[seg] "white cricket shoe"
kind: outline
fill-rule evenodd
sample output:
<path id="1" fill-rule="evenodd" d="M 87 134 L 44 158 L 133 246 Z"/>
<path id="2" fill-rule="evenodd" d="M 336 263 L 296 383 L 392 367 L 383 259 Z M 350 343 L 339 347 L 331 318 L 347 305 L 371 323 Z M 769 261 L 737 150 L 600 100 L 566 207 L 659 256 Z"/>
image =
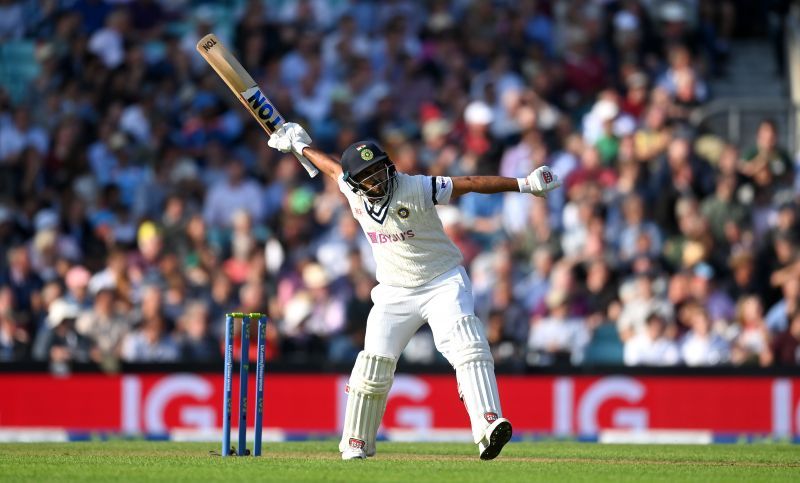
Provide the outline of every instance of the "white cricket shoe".
<path id="1" fill-rule="evenodd" d="M 478 443 L 480 456 L 480 460 L 491 460 L 497 457 L 506 443 L 508 443 L 512 435 L 512 427 L 510 421 L 505 418 L 499 418 L 488 427 L 482 440 Z"/>
<path id="2" fill-rule="evenodd" d="M 367 458 L 367 454 L 364 448 L 366 446 L 364 441 L 359 439 L 354 438 L 350 438 L 349 444 L 345 450 L 341 454 L 342 460 L 365 459 Z"/>
<path id="3" fill-rule="evenodd" d="M 367 454 L 363 451 L 365 450 L 351 449 L 350 448 L 341 453 L 342 460 L 365 459 L 367 458 Z"/>

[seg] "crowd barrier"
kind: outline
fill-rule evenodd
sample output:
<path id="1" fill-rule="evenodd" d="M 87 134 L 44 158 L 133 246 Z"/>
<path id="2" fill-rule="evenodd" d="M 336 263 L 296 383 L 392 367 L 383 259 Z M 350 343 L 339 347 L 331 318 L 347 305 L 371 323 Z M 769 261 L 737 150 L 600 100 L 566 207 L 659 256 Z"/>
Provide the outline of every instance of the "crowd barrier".
<path id="1" fill-rule="evenodd" d="M 668 431 L 677 434 L 701 434 L 700 439 L 767 437 L 800 440 L 800 377 L 789 376 L 655 375 L 622 374 L 578 375 L 498 375 L 504 415 L 513 421 L 517 437 L 567 437 L 593 440 L 602 437 L 603 433 Z M 13 439 L 35 434 L 56 434 L 55 439 L 76 439 L 109 435 L 214 440 L 221 430 L 223 390 L 222 373 L 127 373 L 117 374 L 77 373 L 62 377 L 44 373 L 0 373 L 0 438 Z M 268 440 L 334 436 L 342 425 L 348 375 L 320 373 L 266 373 L 264 429 Z M 443 374 L 398 374 L 390 394 L 380 435 L 393 439 L 468 439 L 468 419 L 458 395 L 455 377 Z"/>

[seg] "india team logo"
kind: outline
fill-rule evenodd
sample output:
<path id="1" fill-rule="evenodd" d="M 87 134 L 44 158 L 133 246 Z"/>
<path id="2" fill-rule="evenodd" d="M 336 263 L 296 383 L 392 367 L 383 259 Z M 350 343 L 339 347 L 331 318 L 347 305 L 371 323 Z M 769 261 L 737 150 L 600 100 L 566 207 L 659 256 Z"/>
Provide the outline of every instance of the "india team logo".
<path id="1" fill-rule="evenodd" d="M 410 215 L 410 211 L 408 208 L 404 207 L 401 206 L 397 211 L 398 216 L 403 219 L 407 219 Z"/>
<path id="2" fill-rule="evenodd" d="M 369 149 L 364 149 L 360 151 L 360 155 L 363 160 L 367 161 L 372 160 L 374 156 L 373 152 Z"/>

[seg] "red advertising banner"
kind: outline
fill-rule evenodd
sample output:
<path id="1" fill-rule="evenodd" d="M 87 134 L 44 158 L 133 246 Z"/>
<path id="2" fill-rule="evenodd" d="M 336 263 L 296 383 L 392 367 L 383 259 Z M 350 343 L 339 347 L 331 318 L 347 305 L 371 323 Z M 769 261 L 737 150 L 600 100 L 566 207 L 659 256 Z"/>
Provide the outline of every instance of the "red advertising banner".
<path id="1" fill-rule="evenodd" d="M 512 420 L 516 432 L 564 435 L 595 435 L 603 429 L 664 429 L 703 430 L 731 434 L 771 434 L 779 436 L 800 436 L 800 378 L 748 377 L 605 376 L 500 376 L 498 381 L 505 416 Z M 221 424 L 223 384 L 222 375 L 181 373 L 175 374 L 76 375 L 61 377 L 39 374 L 0 374 L 0 428 L 61 428 L 74 431 L 107 431 L 158 434 L 177 429 L 218 429 Z M 336 433 L 340 427 L 344 412 L 346 376 L 326 375 L 267 374 L 265 389 L 265 427 L 300 433 Z M 468 417 L 457 395 L 455 377 L 443 375 L 398 375 L 392 389 L 383 423 L 384 429 L 468 429 Z"/>

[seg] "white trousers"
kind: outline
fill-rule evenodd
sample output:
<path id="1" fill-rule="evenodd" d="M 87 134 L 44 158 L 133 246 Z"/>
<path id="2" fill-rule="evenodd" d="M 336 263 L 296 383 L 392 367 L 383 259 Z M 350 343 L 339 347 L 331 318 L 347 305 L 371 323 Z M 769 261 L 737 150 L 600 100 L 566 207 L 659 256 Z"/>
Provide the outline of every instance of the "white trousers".
<path id="1" fill-rule="evenodd" d="M 374 306 L 369 315 L 365 339 L 365 352 L 398 358 L 412 337 L 425 322 L 430 325 L 436 347 L 451 363 L 453 362 L 449 356 L 450 334 L 457 320 L 468 315 L 474 315 L 474 302 L 471 283 L 463 267 L 458 266 L 419 287 L 409 288 L 387 286 L 378 284 L 371 293 Z"/>
<path id="2" fill-rule="evenodd" d="M 420 287 L 404 288 L 379 285 L 372 290 L 374 305 L 368 319 L 364 351 L 360 354 L 350 378 L 348 401 L 340 450 L 345 451 L 348 447 L 360 451 L 364 449 L 369 456 L 375 453 L 375 435 L 386 406 L 386 396 L 390 389 L 396 360 L 417 330 L 426 322 L 430 325 L 436 346 L 455 369 L 460 395 L 469 416 L 475 443 L 483 442 L 486 428 L 502 416 L 492 360 L 483 325 L 474 315 L 474 304 L 471 284 L 464 268 L 458 266 Z"/>

